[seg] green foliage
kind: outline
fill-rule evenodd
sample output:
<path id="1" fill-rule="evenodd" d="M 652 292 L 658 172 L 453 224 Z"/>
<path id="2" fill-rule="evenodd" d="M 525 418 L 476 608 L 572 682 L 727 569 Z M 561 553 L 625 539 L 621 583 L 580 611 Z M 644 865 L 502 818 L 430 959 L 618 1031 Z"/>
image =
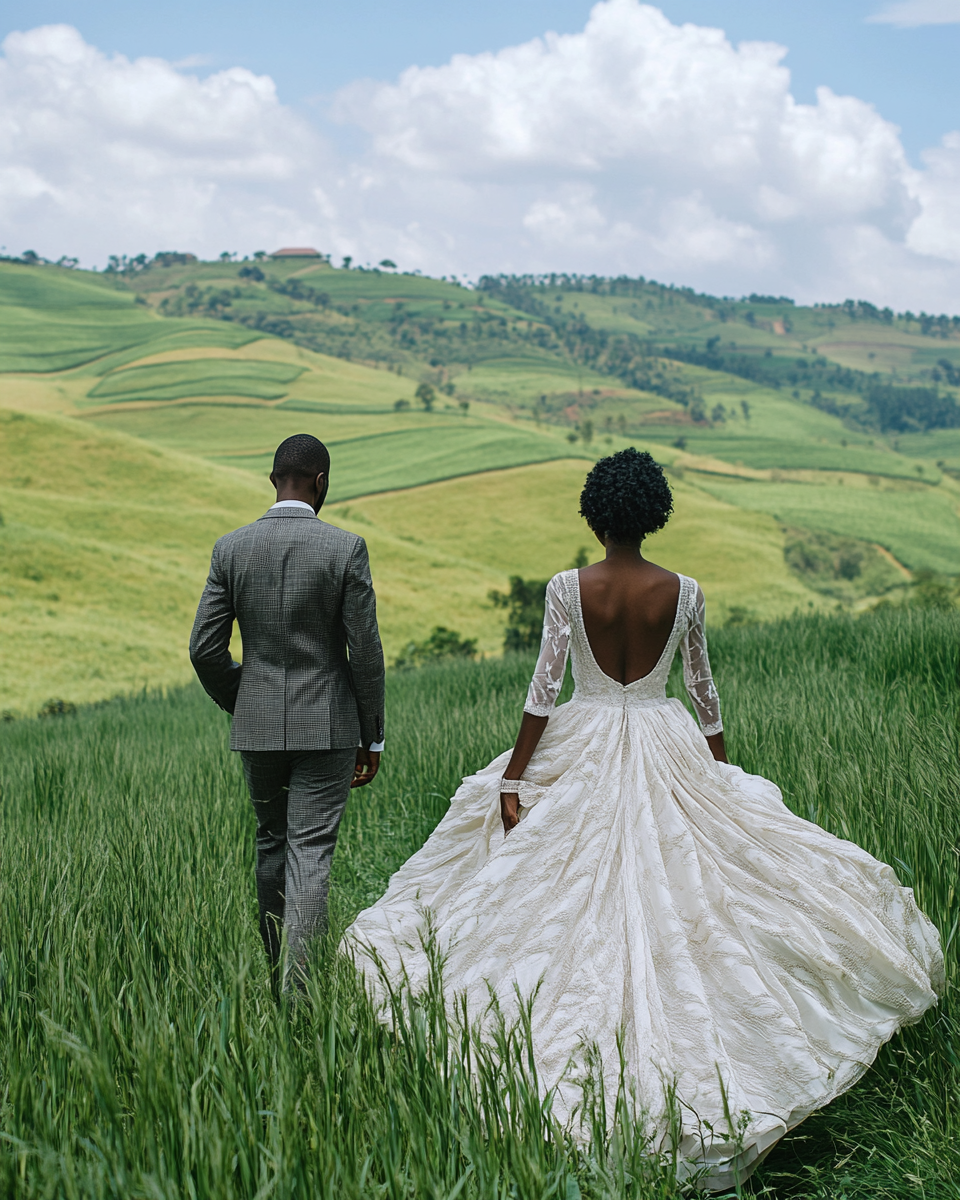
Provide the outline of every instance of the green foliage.
<path id="1" fill-rule="evenodd" d="M 254 826 L 237 757 L 227 752 L 228 721 L 196 687 L 82 710 L 70 721 L 20 721 L 0 725 L 0 826 L 5 856 L 0 888 L 2 1106 L 0 1112 L 0 1192 L 24 1200 L 194 1196 L 199 1200 L 344 1196 L 353 1200 L 488 1199 L 681 1200 L 670 1162 L 655 1164 L 623 1098 L 612 1140 L 596 1135 L 580 1149 L 558 1130 L 536 1098 L 523 1028 L 502 1031 L 493 1045 L 452 1037 L 433 996 L 398 1008 L 392 1026 L 379 1025 L 349 965 L 332 957 L 338 931 L 385 889 L 388 878 L 436 826 L 461 778 L 511 745 L 533 656 L 453 663 L 388 674 L 388 747 L 377 783 L 350 799 L 333 867 L 331 942 L 321 947 L 309 1001 L 290 1014 L 275 1010 L 257 933 L 253 884 Z M 950 991 L 938 1010 L 883 1048 L 875 1066 L 851 1092 L 807 1121 L 774 1150 L 744 1193 L 796 1200 L 948 1200 L 960 1175 L 960 1077 L 955 1048 L 956 930 L 960 916 L 951 846 L 960 844 L 960 699 L 956 687 L 960 616 L 908 608 L 852 618 L 813 618 L 718 631 L 711 643 L 733 760 L 780 783 L 789 807 L 891 863 L 946 936 Z"/>
<path id="2" fill-rule="evenodd" d="M 875 385 L 868 390 L 866 396 L 868 408 L 875 417 L 881 430 L 885 431 L 907 432 L 954 428 L 960 427 L 960 407 L 953 396 L 941 393 L 937 388 L 908 388 L 889 385 Z"/>
<path id="3" fill-rule="evenodd" d="M 863 596 L 878 596 L 905 583 L 904 575 L 869 542 L 835 536 L 827 533 L 802 530 L 790 530 L 785 544 L 784 555 L 788 566 L 809 586 L 827 595 L 844 600 L 850 600 Z"/>
<path id="4" fill-rule="evenodd" d="M 955 610 L 958 600 L 957 580 L 941 577 L 930 571 L 918 571 L 910 591 L 909 603 L 919 608 L 946 611 Z"/>
<path id="5" fill-rule="evenodd" d="M 37 715 L 40 718 L 59 717 L 76 714 L 77 710 L 77 706 L 72 702 L 57 698 L 47 700 L 41 707 Z"/>
<path id="6" fill-rule="evenodd" d="M 461 638 L 459 633 L 441 626 L 436 626 L 428 638 L 421 642 L 410 641 L 400 655 L 395 659 L 394 666 L 400 669 L 410 669 L 447 659 L 475 659 L 477 654 L 477 640 Z"/>
<path id="7" fill-rule="evenodd" d="M 430 383 L 423 382 L 416 388 L 415 397 L 422 405 L 425 411 L 432 412 L 436 398 L 436 391 Z"/>
<path id="8" fill-rule="evenodd" d="M 509 592 L 504 593 L 497 590 L 490 590 L 489 599 L 494 607 L 507 610 L 507 621 L 504 640 L 504 650 L 508 652 L 525 651 L 539 646 L 544 618 L 545 593 L 548 581 L 529 581 L 517 576 L 509 576 Z"/>

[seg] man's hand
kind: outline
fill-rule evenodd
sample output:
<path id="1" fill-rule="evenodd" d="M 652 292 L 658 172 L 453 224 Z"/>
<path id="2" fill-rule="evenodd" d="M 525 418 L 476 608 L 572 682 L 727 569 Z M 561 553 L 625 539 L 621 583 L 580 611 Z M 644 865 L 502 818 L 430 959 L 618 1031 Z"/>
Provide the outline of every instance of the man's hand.
<path id="1" fill-rule="evenodd" d="M 500 799 L 501 816 L 506 836 L 519 823 L 519 796 L 515 793 L 505 793 L 501 792 Z"/>
<path id="2" fill-rule="evenodd" d="M 350 784 L 351 788 L 361 787 L 370 783 L 378 773 L 382 752 L 358 748 L 356 758 L 354 777 Z"/>

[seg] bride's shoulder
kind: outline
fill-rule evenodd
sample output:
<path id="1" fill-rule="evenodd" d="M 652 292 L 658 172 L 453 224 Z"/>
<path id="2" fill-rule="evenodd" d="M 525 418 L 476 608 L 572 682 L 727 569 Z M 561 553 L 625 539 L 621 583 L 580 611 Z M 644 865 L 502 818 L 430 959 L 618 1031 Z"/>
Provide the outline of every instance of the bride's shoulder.
<path id="1" fill-rule="evenodd" d="M 576 568 L 568 570 L 562 571 L 554 575 L 547 583 L 547 592 L 567 596 L 568 588 L 575 582 L 575 578 L 578 573 Z"/>
<path id="2" fill-rule="evenodd" d="M 697 608 L 702 599 L 703 593 L 697 580 L 693 577 L 677 572 L 680 583 L 680 604 L 690 612 Z"/>
<path id="3" fill-rule="evenodd" d="M 572 568 L 555 574 L 548 582 L 546 588 L 546 597 L 560 602 L 564 608 L 568 609 L 572 605 L 576 606 L 579 594 L 578 579 L 578 568 Z"/>

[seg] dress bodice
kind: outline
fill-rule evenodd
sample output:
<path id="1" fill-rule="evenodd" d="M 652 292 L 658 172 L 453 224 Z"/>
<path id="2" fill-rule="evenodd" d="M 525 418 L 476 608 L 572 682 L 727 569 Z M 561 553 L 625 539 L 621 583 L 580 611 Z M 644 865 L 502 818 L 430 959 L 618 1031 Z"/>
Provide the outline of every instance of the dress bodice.
<path id="1" fill-rule="evenodd" d="M 583 621 L 578 570 L 569 570 L 560 576 L 570 622 L 570 657 L 575 686 L 575 698 L 618 707 L 648 707 L 663 703 L 666 697 L 666 683 L 677 646 L 686 626 L 684 619 L 696 590 L 696 583 L 687 576 L 680 576 L 680 587 L 676 613 L 670 635 L 657 663 L 646 675 L 624 686 L 601 670 L 590 646 Z"/>
<path id="2" fill-rule="evenodd" d="M 574 701 L 626 709 L 655 707 L 666 702 L 666 684 L 678 645 L 683 657 L 685 684 L 706 736 L 722 731 L 718 697 L 709 664 L 704 627 L 704 599 L 696 580 L 681 574 L 676 614 L 671 633 L 656 665 L 648 674 L 624 686 L 601 670 L 590 646 L 583 620 L 578 569 L 558 573 L 547 586 L 541 654 L 529 689 L 525 711 L 538 715 L 549 715 L 559 694 L 568 657 L 570 657 L 575 685 Z"/>

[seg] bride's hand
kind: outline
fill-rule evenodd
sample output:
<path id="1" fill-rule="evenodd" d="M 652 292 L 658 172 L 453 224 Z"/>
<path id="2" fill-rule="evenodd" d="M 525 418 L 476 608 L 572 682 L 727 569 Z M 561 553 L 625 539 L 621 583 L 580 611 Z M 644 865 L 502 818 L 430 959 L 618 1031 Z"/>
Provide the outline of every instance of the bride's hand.
<path id="1" fill-rule="evenodd" d="M 501 816 L 506 836 L 519 823 L 519 797 L 517 793 L 508 793 L 500 792 L 500 801 Z"/>

